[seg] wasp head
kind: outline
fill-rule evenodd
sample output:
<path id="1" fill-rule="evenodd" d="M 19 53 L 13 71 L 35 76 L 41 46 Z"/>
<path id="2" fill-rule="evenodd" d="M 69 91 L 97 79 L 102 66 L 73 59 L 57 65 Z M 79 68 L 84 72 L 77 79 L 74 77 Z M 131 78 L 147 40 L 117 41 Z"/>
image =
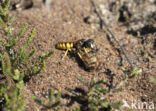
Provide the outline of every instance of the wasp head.
<path id="1" fill-rule="evenodd" d="M 93 39 L 88 39 L 88 40 L 84 42 L 84 46 L 87 48 L 89 48 L 95 51 L 98 51 L 97 47 Z"/>

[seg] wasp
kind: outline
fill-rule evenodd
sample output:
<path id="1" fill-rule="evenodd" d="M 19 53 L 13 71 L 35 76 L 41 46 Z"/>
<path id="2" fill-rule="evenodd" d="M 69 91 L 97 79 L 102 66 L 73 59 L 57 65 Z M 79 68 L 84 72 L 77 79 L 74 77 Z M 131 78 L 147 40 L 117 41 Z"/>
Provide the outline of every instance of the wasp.
<path id="1" fill-rule="evenodd" d="M 78 58 L 82 61 L 84 65 L 86 70 L 90 70 L 89 71 L 94 69 L 95 70 L 97 68 L 98 64 L 97 59 L 97 55 L 98 49 L 93 39 L 80 39 L 80 40 L 69 42 L 61 42 L 56 44 L 56 48 L 59 49 L 66 50 L 65 55 L 64 54 L 63 58 L 67 55 L 68 51 L 70 51 L 77 55 Z"/>

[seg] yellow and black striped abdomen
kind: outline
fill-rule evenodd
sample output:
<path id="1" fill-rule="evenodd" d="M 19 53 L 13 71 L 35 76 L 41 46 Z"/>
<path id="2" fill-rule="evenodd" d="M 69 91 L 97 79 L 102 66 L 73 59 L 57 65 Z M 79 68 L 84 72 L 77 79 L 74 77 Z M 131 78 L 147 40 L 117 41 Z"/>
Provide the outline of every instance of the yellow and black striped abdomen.
<path id="1" fill-rule="evenodd" d="M 60 42 L 62 43 L 57 43 L 56 46 L 57 49 L 68 50 L 69 50 L 74 47 L 74 42 Z"/>

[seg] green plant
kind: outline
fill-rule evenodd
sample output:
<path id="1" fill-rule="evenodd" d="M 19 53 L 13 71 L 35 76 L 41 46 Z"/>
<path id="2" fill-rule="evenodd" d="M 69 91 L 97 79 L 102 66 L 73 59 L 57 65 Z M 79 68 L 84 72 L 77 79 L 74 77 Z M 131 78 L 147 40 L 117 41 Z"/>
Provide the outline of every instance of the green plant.
<path id="1" fill-rule="evenodd" d="M 2 55 L 1 53 L 2 63 L 2 70 L 4 75 L 6 79 L 6 83 L 0 85 L 1 87 L 0 86 L 1 92 L 0 96 L 2 99 L 3 97 L 5 101 L 4 108 L 3 110 L 6 111 L 19 111 L 24 110 L 25 105 L 24 100 L 24 98 L 22 94 L 22 89 L 24 84 L 23 77 L 18 70 L 13 70 L 12 66 L 11 65 L 10 59 L 8 54 L 6 52 Z"/>
<path id="2" fill-rule="evenodd" d="M 49 109 L 57 109 L 58 110 L 60 106 L 60 104 L 61 92 L 58 92 L 56 99 L 55 101 L 54 94 L 54 92 L 51 88 L 48 98 L 49 96 L 49 102 L 46 104 L 40 100 L 38 99 L 34 96 L 32 97 L 34 101 L 38 103 L 40 105 L 44 107 L 42 108 Z"/>
<path id="3" fill-rule="evenodd" d="M 24 85 L 24 81 L 26 77 L 31 77 L 38 74 L 43 71 L 43 70 L 45 66 L 45 60 L 53 54 L 53 51 L 51 51 L 47 54 L 42 55 L 44 56 L 39 57 L 39 59 L 33 62 L 29 61 L 35 53 L 37 49 L 34 49 L 29 53 L 26 52 L 28 48 L 28 47 L 33 40 L 34 34 L 35 34 L 35 30 L 34 29 L 32 30 L 28 39 L 24 45 L 18 50 L 14 47 L 18 45 L 18 44 L 20 36 L 24 33 L 28 25 L 24 25 L 19 32 L 20 33 L 14 34 L 12 32 L 12 24 L 15 19 L 10 17 L 9 12 L 10 0 L 2 0 L 4 1 L 0 1 L 0 24 L 3 30 L 3 37 L 0 38 L 0 71 L 1 77 L 2 75 L 4 79 L 4 83 L 0 81 L 0 99 L 4 99 L 3 101 L 3 105 L 2 109 L 8 111 L 23 111 L 25 106 L 24 99 L 22 91 Z M 30 62 L 29 64 L 26 62 Z"/>
<path id="4" fill-rule="evenodd" d="M 142 69 L 137 69 L 139 68 L 135 67 L 128 70 L 124 69 L 121 70 L 125 73 L 125 80 L 127 80 L 129 78 L 133 78 L 142 73 Z"/>
<path id="5" fill-rule="evenodd" d="M 111 103 L 108 99 L 110 92 L 112 92 L 108 87 L 104 87 L 106 86 L 108 82 L 105 80 L 101 80 L 97 81 L 94 77 L 93 80 L 90 82 L 86 82 L 88 81 L 81 77 L 78 77 L 79 80 L 86 86 L 87 86 L 87 90 L 84 90 L 80 88 L 77 88 L 73 90 L 74 89 L 66 88 L 67 92 L 68 91 L 72 94 L 71 99 L 72 97 L 72 101 L 76 101 L 81 104 L 83 105 L 80 106 L 80 110 L 96 111 L 100 111 L 102 110 L 107 111 L 111 111 L 113 109 L 120 109 L 120 107 L 122 104 L 120 101 L 114 102 Z"/>
<path id="6" fill-rule="evenodd" d="M 81 111 L 80 108 L 81 107 L 76 107 L 70 110 L 65 110 L 68 111 Z"/>

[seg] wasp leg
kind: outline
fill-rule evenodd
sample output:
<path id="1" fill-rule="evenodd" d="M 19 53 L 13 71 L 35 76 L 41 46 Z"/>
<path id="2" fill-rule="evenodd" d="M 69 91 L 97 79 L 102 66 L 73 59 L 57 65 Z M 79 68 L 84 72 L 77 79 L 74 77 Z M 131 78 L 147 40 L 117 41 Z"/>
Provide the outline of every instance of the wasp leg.
<path id="1" fill-rule="evenodd" d="M 71 49 L 67 49 L 62 59 L 63 61 L 65 57 L 66 56 L 67 56 L 68 51 L 71 51 Z"/>
<path id="2" fill-rule="evenodd" d="M 86 55 L 89 57 L 87 49 L 85 47 L 83 48 L 84 50 Z"/>
<path id="3" fill-rule="evenodd" d="M 81 60 L 83 60 L 81 54 L 79 52 L 77 53 Z"/>

